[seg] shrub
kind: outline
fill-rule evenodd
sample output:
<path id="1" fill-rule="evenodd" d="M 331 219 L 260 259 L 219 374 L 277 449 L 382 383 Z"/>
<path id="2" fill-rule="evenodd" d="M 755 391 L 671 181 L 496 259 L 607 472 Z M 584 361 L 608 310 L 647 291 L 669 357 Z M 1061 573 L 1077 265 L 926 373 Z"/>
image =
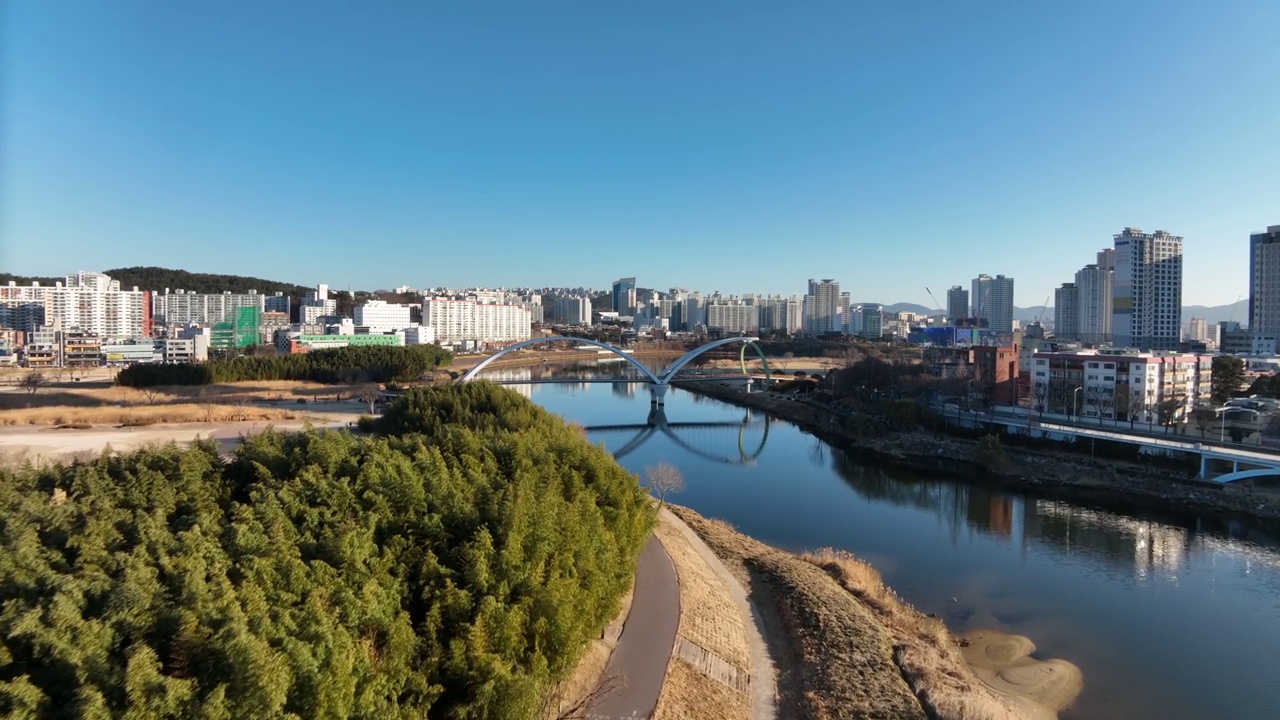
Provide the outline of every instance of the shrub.
<path id="1" fill-rule="evenodd" d="M 147 387 L 163 385 L 198 385 L 235 382 L 285 380 L 310 381 L 331 384 L 364 381 L 380 383 L 417 380 L 434 368 L 451 363 L 452 353 L 434 345 L 416 345 L 400 347 L 365 346 L 340 348 L 288 355 L 240 357 L 216 360 L 201 364 L 137 364 L 124 369 L 117 376 L 116 384 L 132 387 Z"/>
<path id="2" fill-rule="evenodd" d="M 988 470 L 997 471 L 1007 469 L 1010 463 L 1008 456 L 1004 449 L 998 436 L 993 434 L 982 436 L 978 443 L 975 452 L 975 458 L 978 463 Z"/>
<path id="3" fill-rule="evenodd" d="M 363 432 L 370 433 L 374 432 L 377 426 L 377 422 L 374 417 L 367 415 L 361 415 L 357 420 L 357 428 Z"/>

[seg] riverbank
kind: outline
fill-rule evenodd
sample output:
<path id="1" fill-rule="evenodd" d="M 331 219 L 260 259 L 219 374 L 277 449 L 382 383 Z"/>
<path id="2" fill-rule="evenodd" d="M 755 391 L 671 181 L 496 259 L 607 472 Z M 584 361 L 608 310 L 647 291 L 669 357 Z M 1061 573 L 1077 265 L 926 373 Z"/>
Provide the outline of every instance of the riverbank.
<path id="1" fill-rule="evenodd" d="M 1071 704 L 1082 686 L 1079 669 L 1063 660 L 1038 661 L 1029 657 L 1030 639 L 987 631 L 973 634 L 973 639 L 953 637 L 941 621 L 918 612 L 885 587 L 875 569 L 846 553 L 825 550 L 797 557 L 743 535 L 722 521 L 708 519 L 689 509 L 672 506 L 670 510 L 704 541 L 743 587 L 757 613 L 757 622 L 777 668 L 776 716 L 784 718 L 873 717 L 917 720 L 1016 719 L 1049 720 Z"/>
<path id="2" fill-rule="evenodd" d="M 1043 497 L 1096 505 L 1127 513 L 1143 510 L 1177 513 L 1202 513 L 1207 511 L 1251 521 L 1272 532 L 1280 531 L 1280 503 L 1274 495 L 1254 491 L 1246 486 L 1225 486 L 1203 482 L 1160 465 L 1081 457 L 1065 447 L 1061 451 L 1019 448 L 1005 444 L 999 463 L 982 462 L 978 441 L 944 435 L 923 429 L 872 437 L 848 426 L 848 416 L 813 403 L 793 401 L 763 394 L 748 394 L 712 381 L 680 383 L 684 389 L 743 407 L 759 409 L 800 426 L 830 444 L 852 454 L 902 468 L 957 477 L 985 485 L 1017 489 Z"/>

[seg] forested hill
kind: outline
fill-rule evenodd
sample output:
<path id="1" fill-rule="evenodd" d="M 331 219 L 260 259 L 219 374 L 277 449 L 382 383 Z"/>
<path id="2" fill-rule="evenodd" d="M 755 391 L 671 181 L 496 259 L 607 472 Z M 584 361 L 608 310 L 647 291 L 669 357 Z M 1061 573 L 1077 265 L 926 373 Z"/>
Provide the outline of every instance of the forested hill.
<path id="1" fill-rule="evenodd" d="M 251 289 L 267 295 L 281 292 L 296 298 L 304 297 L 312 289 L 295 284 L 245 276 L 189 272 L 182 270 L 154 267 L 131 267 L 104 270 L 103 273 L 119 281 L 122 288 L 128 289 L 135 286 L 140 289 L 161 292 L 166 288 L 173 290 L 181 289 L 198 293 L 245 292 Z M 46 285 L 64 281 L 64 277 L 45 277 L 23 276 L 0 273 L 0 285 L 13 281 L 20 285 L 30 285 L 33 281 Z"/>
<path id="2" fill-rule="evenodd" d="M 303 297 L 312 289 L 295 284 L 245 276 L 203 273 L 192 273 L 187 271 L 155 267 L 130 267 L 106 270 L 104 273 L 120 281 L 121 287 L 128 288 L 135 286 L 141 289 L 162 292 L 167 288 L 172 290 L 181 289 L 198 293 L 245 292 L 252 289 L 262 294 L 272 294 L 279 292 L 296 297 Z"/>

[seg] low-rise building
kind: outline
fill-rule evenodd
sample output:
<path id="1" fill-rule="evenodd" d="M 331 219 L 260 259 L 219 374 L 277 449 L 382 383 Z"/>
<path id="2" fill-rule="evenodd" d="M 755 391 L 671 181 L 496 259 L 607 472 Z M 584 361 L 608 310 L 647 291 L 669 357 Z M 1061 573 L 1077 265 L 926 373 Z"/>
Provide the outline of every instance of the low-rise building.
<path id="1" fill-rule="evenodd" d="M 101 349 L 104 360 L 107 366 L 118 366 L 142 363 L 153 363 L 162 361 L 162 354 L 160 348 L 160 340 L 153 338 L 134 338 L 115 341 L 102 342 Z"/>
<path id="2" fill-rule="evenodd" d="M 1031 369 L 1031 409 L 1041 414 L 1095 419 L 1102 421 L 1171 425 L 1182 422 L 1194 406 L 1207 403 L 1210 393 L 1211 357 L 1207 355 L 1160 352 L 1104 351 L 1079 350 L 1071 352 L 1038 352 L 1033 354 Z"/>
<path id="3" fill-rule="evenodd" d="M 99 367 L 103 361 L 102 345 L 103 339 L 95 334 L 76 330 L 62 333 L 62 363 L 67 367 Z"/>
<path id="4" fill-rule="evenodd" d="M 411 323 L 411 306 L 406 304 L 393 304 L 380 300 L 372 299 L 354 309 L 354 325 L 368 328 L 370 334 L 393 332 L 409 327 Z"/>

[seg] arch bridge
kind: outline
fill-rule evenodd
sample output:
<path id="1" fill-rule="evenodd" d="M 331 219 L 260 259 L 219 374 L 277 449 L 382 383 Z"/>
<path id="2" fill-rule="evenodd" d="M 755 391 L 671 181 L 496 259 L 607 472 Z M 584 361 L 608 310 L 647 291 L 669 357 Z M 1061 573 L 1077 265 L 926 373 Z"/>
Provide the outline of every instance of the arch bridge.
<path id="1" fill-rule="evenodd" d="M 457 382 L 462 383 L 471 381 L 490 364 L 511 353 L 531 347 L 558 342 L 570 342 L 595 346 L 617 355 L 630 364 L 638 371 L 651 392 L 651 402 L 656 405 L 664 405 L 666 391 L 677 374 L 698 357 L 709 351 L 729 345 L 738 344 L 742 346 L 739 359 L 743 374 L 747 375 L 745 353 L 748 347 L 753 348 L 761 360 L 764 368 L 766 384 L 771 381 L 771 371 L 764 353 L 756 343 L 757 337 L 741 337 L 727 338 L 707 343 L 691 350 L 675 360 L 658 375 L 632 356 L 616 346 L 592 339 L 561 336 L 551 336 L 521 342 L 507 347 L 490 356 L 460 377 Z"/>

